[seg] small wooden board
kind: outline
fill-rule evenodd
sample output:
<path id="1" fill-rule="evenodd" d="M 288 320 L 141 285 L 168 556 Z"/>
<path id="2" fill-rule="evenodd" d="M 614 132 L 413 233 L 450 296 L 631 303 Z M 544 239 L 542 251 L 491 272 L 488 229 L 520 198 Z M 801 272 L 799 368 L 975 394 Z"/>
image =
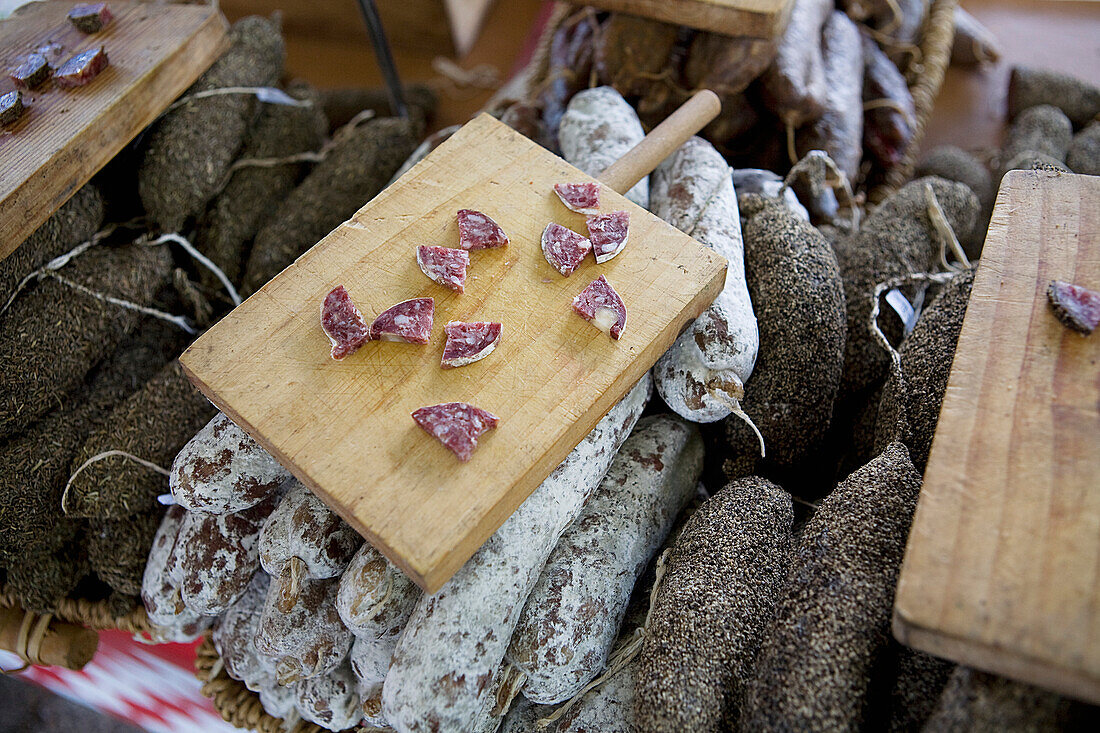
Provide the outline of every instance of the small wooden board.
<path id="1" fill-rule="evenodd" d="M 585 233 L 584 218 L 567 210 L 552 191 L 553 183 L 594 180 L 489 116 L 481 114 L 194 343 L 180 358 L 185 371 L 207 396 L 420 585 L 434 593 L 548 475 L 673 342 L 679 332 L 711 303 L 724 284 L 725 260 L 603 185 L 602 209 L 630 211 L 630 240 L 625 250 L 608 264 L 596 265 L 591 257 L 569 278 L 564 278 L 543 259 L 540 234 L 551 220 Z M 340 363 L 329 358 L 329 342 L 319 326 L 319 308 L 325 294 L 342 283 L 368 319 L 396 302 L 427 295 L 437 299 L 433 335 L 429 346 L 373 341 Z M 466 294 L 458 295 L 427 280 L 414 259 L 417 244 L 457 246 L 456 210 L 476 208 L 495 218 L 512 240 L 506 248 L 471 252 Z M 451 401 L 469 402 L 502 418 L 498 428 L 484 435 L 470 462 L 464 464 L 414 423 L 409 414 L 418 407 Z M 487 359 L 459 369 L 440 369 L 444 323 L 453 320 L 494 320 L 504 323 L 501 344 Z M 615 342 L 571 311 L 571 299 L 602 273 L 627 303 L 628 319 L 622 339 Z"/>
<path id="2" fill-rule="evenodd" d="M 75 3 L 68 0 L 52 0 L 23 6 L 10 18 L 0 23 L 0 95 L 16 88 L 7 74 L 35 50 L 47 46 L 50 63 L 54 68 L 81 51 L 104 45 L 111 65 L 86 86 L 66 91 L 49 82 L 37 90 L 23 92 L 29 108 L 20 121 L 0 131 L 0 260 L 11 252 L 205 71 L 226 46 L 226 22 L 215 7 L 207 6 L 110 2 L 114 21 L 100 32 L 89 36 L 75 29 L 65 16 Z"/>
<path id="3" fill-rule="evenodd" d="M 1063 326 L 1053 315 L 1044 292 L 1053 278 L 1100 290 L 1100 177 L 1033 171 L 1010 172 L 1002 183 L 956 352 L 897 591 L 893 631 L 901 642 L 940 656 L 1100 704 L 1100 332 L 1085 337 Z"/>
<path id="4" fill-rule="evenodd" d="M 785 29 L 794 0 L 582 0 L 570 0 L 574 4 L 591 6 L 726 35 L 765 39 L 778 38 Z"/>

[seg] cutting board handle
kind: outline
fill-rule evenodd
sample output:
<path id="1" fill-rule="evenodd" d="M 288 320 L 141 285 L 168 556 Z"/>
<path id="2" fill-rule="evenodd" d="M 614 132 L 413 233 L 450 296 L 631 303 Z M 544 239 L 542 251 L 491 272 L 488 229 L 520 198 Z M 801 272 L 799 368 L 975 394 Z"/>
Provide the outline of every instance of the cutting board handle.
<path id="1" fill-rule="evenodd" d="M 717 117 L 721 110 L 721 103 L 714 91 L 702 90 L 695 94 L 623 156 L 597 176 L 605 185 L 623 195 L 640 180 L 651 172 L 667 157 L 710 122 Z"/>

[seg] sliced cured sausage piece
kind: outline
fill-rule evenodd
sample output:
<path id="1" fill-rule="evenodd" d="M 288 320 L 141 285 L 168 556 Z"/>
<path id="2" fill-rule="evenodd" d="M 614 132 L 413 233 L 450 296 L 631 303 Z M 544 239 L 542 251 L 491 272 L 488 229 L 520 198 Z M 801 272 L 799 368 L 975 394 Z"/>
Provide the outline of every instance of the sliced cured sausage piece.
<path id="1" fill-rule="evenodd" d="M 451 322 L 445 325 L 444 330 L 447 338 L 442 358 L 442 368 L 455 368 L 470 364 L 486 357 L 496 348 L 501 336 L 502 324 L 497 322 Z"/>
<path id="2" fill-rule="evenodd" d="M 1100 293 L 1062 281 L 1051 281 L 1047 291 L 1048 298 L 1056 316 L 1063 324 L 1086 335 L 1090 334 L 1100 323 Z"/>
<path id="3" fill-rule="evenodd" d="M 26 108 L 23 102 L 22 91 L 16 90 L 0 96 L 0 126 L 6 126 L 18 120 L 23 114 Z"/>
<path id="4" fill-rule="evenodd" d="M 434 316 L 434 299 L 429 297 L 406 300 L 391 307 L 378 316 L 370 326 L 370 339 L 379 340 L 425 344 L 429 343 Z"/>
<path id="5" fill-rule="evenodd" d="M 616 211 L 608 213 L 589 216 L 585 219 L 593 252 L 597 263 L 602 264 L 613 258 L 625 248 L 628 239 L 629 215 L 627 211 Z"/>
<path id="6" fill-rule="evenodd" d="M 58 86 L 64 88 L 72 88 L 87 85 L 104 69 L 108 66 L 108 59 L 104 46 L 94 49 L 90 49 L 72 57 L 58 68 L 55 76 L 55 80 Z"/>
<path id="7" fill-rule="evenodd" d="M 88 34 L 96 33 L 106 26 L 113 20 L 113 16 L 106 3 L 91 3 L 87 4 L 78 4 L 71 9 L 67 16 L 73 25 L 82 32 Z"/>
<path id="8" fill-rule="evenodd" d="M 321 309 L 321 326 L 332 343 L 331 357 L 339 361 L 359 349 L 371 336 L 371 332 L 362 315 L 351 299 L 343 285 L 338 285 L 324 299 Z"/>
<path id="9" fill-rule="evenodd" d="M 15 85 L 22 89 L 33 89 L 47 80 L 53 71 L 46 58 L 40 54 L 34 53 L 29 55 L 25 61 L 13 71 L 9 75 Z"/>
<path id="10" fill-rule="evenodd" d="M 487 431 L 497 426 L 499 418 L 480 408 L 461 402 L 451 402 L 420 408 L 412 413 L 412 417 L 420 427 L 435 437 L 464 462 L 469 460 L 480 436 Z"/>
<path id="11" fill-rule="evenodd" d="M 466 250 L 460 249 L 421 245 L 417 249 L 417 263 L 426 276 L 435 282 L 459 293 L 463 293 L 466 276 L 466 270 L 469 263 L 469 255 Z"/>
<path id="12" fill-rule="evenodd" d="M 603 275 L 602 274 L 573 299 L 573 310 L 613 339 L 619 339 L 626 323 L 627 314 L 625 305 L 620 297 Z"/>
<path id="13" fill-rule="evenodd" d="M 492 218 L 480 211 L 465 209 L 457 211 L 457 218 L 459 230 L 459 246 L 465 250 L 476 250 L 488 248 L 502 247 L 508 244 L 509 240 L 503 230 Z"/>
<path id="14" fill-rule="evenodd" d="M 600 202 L 599 185 L 595 183 L 562 183 L 554 185 L 554 190 L 565 206 L 575 212 L 583 214 L 594 214 L 598 213 Z"/>
<path id="15" fill-rule="evenodd" d="M 567 277 L 572 274 L 592 249 L 592 245 L 590 241 L 572 230 L 555 223 L 549 223 L 544 231 L 541 240 L 542 251 L 548 263 L 563 275 Z"/>

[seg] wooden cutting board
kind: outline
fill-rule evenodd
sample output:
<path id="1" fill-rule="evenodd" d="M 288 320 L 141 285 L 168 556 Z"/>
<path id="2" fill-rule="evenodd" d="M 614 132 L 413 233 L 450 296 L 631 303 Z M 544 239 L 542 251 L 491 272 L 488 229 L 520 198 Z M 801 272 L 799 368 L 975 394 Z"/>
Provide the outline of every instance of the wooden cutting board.
<path id="1" fill-rule="evenodd" d="M 7 74 L 38 48 L 48 47 L 47 57 L 55 68 L 78 52 L 104 45 L 110 65 L 87 86 L 63 91 L 50 82 L 36 90 L 23 93 L 29 111 L 15 124 L 0 131 L 0 260 L 11 252 L 205 71 L 226 46 L 226 22 L 214 6 L 110 2 L 114 20 L 100 32 L 89 36 L 75 29 L 65 17 L 75 3 L 68 0 L 29 3 L 0 24 L 0 95 L 16 88 Z"/>
<path id="2" fill-rule="evenodd" d="M 778 38 L 785 29 L 794 0 L 575 0 L 571 0 L 574 4 L 591 6 L 726 35 L 751 37 L 765 39 Z"/>
<path id="3" fill-rule="evenodd" d="M 725 260 L 603 185 L 601 209 L 630 212 L 630 238 L 625 251 L 600 266 L 590 257 L 567 279 L 545 262 L 540 245 L 541 231 L 552 220 L 585 234 L 584 217 L 566 209 L 551 190 L 555 183 L 595 180 L 494 119 L 481 114 L 194 343 L 180 358 L 185 371 L 207 396 L 420 585 L 434 593 L 550 473 L 671 344 L 681 330 L 713 301 L 724 284 Z M 430 345 L 372 342 L 339 363 L 329 357 L 329 341 L 319 326 L 319 308 L 325 294 L 342 283 L 368 319 L 396 302 L 429 295 L 437 301 Z M 480 209 L 499 222 L 512 241 L 507 247 L 472 252 L 465 295 L 434 285 L 418 268 L 414 250 L 419 244 L 457 246 L 457 209 Z M 418 407 L 452 401 L 469 402 L 500 417 L 500 426 L 484 435 L 470 462 L 462 463 L 414 423 L 409 414 Z M 452 320 L 495 320 L 503 323 L 502 343 L 488 358 L 460 369 L 440 369 L 444 324 Z M 627 303 L 628 321 L 622 338 L 615 342 L 571 311 L 571 299 L 602 273 Z"/>
<path id="4" fill-rule="evenodd" d="M 1002 182 L 953 363 L 899 583 L 894 614 L 894 634 L 905 644 L 950 659 L 1100 704 L 1100 332 L 1084 337 L 1060 324 L 1048 306 L 1045 291 L 1052 278 L 1100 290 L 1100 177 L 1014 170 Z"/>

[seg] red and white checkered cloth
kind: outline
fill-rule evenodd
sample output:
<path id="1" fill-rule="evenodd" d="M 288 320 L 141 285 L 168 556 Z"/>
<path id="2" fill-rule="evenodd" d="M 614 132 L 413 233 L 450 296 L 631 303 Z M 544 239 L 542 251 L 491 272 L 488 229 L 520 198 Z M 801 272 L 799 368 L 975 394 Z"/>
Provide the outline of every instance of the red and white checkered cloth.
<path id="1" fill-rule="evenodd" d="M 22 679 L 36 683 L 57 694 L 156 733 L 240 733 L 238 729 L 222 720 L 215 711 L 210 700 L 200 694 L 200 683 L 194 674 L 195 649 L 199 643 L 150 645 L 136 641 L 128 634 L 118 631 L 101 631 L 99 647 L 93 660 L 79 672 L 57 667 L 31 667 L 18 674 Z M 0 651 L 0 668 L 17 669 L 22 663 L 15 655 Z"/>

